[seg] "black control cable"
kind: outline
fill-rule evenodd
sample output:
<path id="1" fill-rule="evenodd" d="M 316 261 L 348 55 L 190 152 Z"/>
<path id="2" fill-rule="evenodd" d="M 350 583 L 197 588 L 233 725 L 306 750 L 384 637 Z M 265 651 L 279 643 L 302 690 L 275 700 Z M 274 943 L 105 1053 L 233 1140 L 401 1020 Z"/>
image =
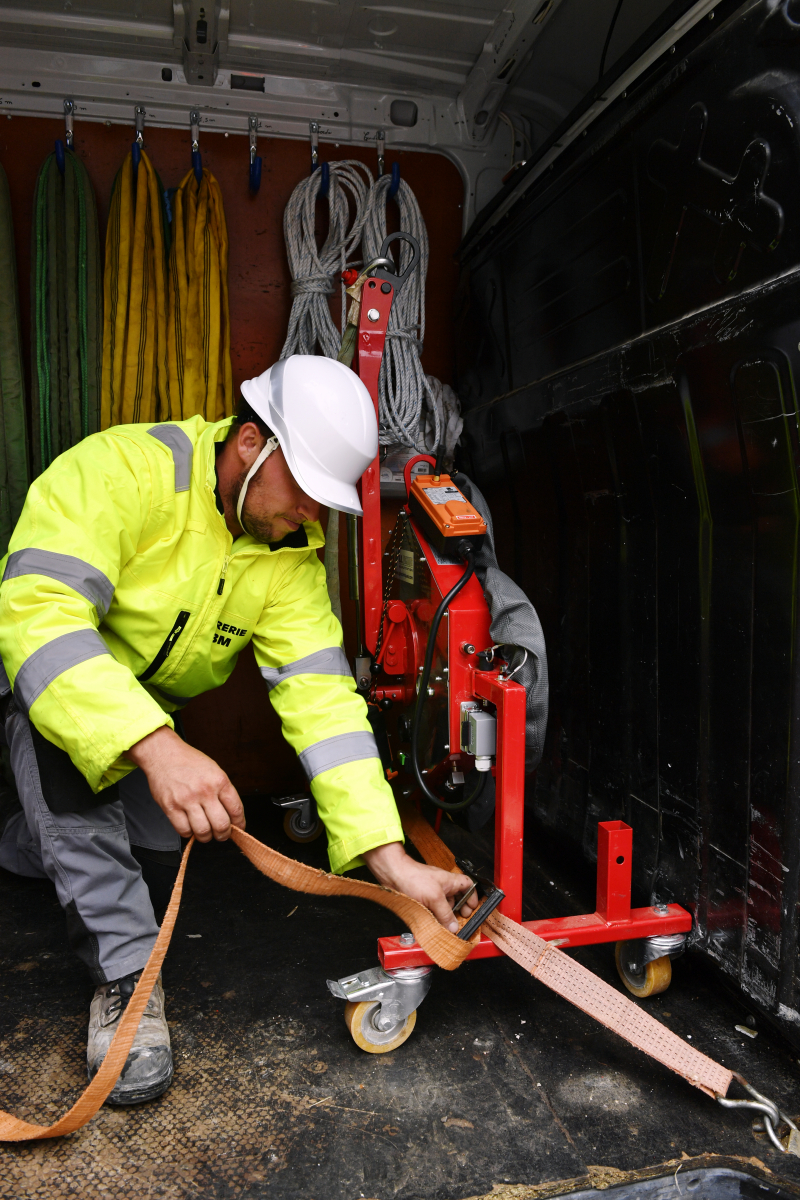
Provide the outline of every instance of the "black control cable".
<path id="1" fill-rule="evenodd" d="M 466 585 L 474 573 L 474 553 L 472 545 L 464 538 L 455 549 L 458 556 L 465 559 L 467 564 L 464 572 L 452 589 L 443 598 L 433 618 L 413 717 L 411 735 L 411 755 L 414 777 L 423 794 L 437 807 L 446 811 L 456 811 L 466 808 L 478 799 L 485 785 L 487 772 L 483 772 L 473 793 L 460 801 L 450 802 L 443 800 L 432 792 L 423 778 L 419 763 L 418 743 L 422 712 L 427 692 L 438 630 L 443 616 L 451 603 Z"/>
<path id="2" fill-rule="evenodd" d="M 598 82 L 603 78 L 607 54 L 611 40 L 623 2 L 623 0 L 618 0 L 617 4 L 611 19 L 608 29 L 601 56 L 598 77 Z"/>

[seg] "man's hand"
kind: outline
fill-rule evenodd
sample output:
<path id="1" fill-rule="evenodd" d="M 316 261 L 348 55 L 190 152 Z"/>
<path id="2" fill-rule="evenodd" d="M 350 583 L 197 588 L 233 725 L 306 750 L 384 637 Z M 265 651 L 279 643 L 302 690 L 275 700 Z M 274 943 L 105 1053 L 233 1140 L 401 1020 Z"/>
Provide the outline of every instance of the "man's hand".
<path id="1" fill-rule="evenodd" d="M 127 757 L 144 771 L 153 797 L 181 837 L 195 836 L 198 841 L 225 840 L 230 836 L 232 824 L 244 830 L 245 822 L 243 807 L 238 794 L 225 773 L 212 759 L 186 743 L 167 726 L 162 726 L 128 749 Z"/>
<path id="2" fill-rule="evenodd" d="M 472 881 L 465 875 L 446 871 L 440 868 L 419 863 L 407 855 L 401 843 L 395 842 L 377 847 L 363 853 L 363 857 L 372 873 L 380 883 L 417 900 L 430 910 L 440 923 L 452 932 L 457 934 L 459 927 L 452 911 L 453 900 L 472 886 Z M 467 916 L 477 907 L 478 899 L 473 895 L 460 911 L 461 915 Z"/>

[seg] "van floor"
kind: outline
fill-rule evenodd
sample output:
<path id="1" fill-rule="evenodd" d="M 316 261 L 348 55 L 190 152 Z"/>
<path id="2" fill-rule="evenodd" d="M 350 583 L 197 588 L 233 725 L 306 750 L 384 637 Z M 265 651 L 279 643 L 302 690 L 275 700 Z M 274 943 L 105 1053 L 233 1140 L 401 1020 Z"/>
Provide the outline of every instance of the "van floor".
<path id="1" fill-rule="evenodd" d="M 736 1157 L 764 1181 L 771 1171 L 800 1197 L 800 1159 L 779 1153 L 752 1126 L 752 1114 L 728 1111 L 607 1031 L 503 958 L 465 966 L 454 974 L 438 970 L 409 1042 L 388 1055 L 367 1055 L 355 1046 L 324 980 L 375 965 L 375 938 L 399 930 L 388 912 L 353 898 L 319 899 L 287 891 L 260 876 L 231 843 L 195 847 L 189 863 L 183 903 L 163 973 L 176 1065 L 175 1083 L 162 1098 L 134 1109 L 104 1108 L 87 1126 L 66 1139 L 0 1147 L 0 1197 L 63 1197 L 312 1200 L 461 1200 L 490 1193 L 495 1198 L 551 1195 L 585 1186 L 604 1186 L 658 1163 L 677 1186 L 697 1155 Z M 0 1107 L 28 1120 L 51 1123 L 75 1100 L 85 1083 L 85 1031 L 91 986 L 66 944 L 64 919 L 51 885 L 0 873 Z M 646 1003 L 649 1012 L 776 1100 L 792 1117 L 800 1111 L 798 1055 L 759 1021 L 757 1039 L 736 1032 L 748 1012 L 691 954 L 675 963 L 671 989 Z M 586 904 L 570 877 L 528 854 L 526 864 L 526 918 L 580 911 Z M 248 801 L 249 831 L 283 851 L 318 866 L 327 866 L 323 841 L 299 848 L 288 841 L 267 801 Z M 587 966 L 618 987 L 611 946 L 574 952 Z M 449 823 L 447 837 L 456 850 L 466 835 Z"/>

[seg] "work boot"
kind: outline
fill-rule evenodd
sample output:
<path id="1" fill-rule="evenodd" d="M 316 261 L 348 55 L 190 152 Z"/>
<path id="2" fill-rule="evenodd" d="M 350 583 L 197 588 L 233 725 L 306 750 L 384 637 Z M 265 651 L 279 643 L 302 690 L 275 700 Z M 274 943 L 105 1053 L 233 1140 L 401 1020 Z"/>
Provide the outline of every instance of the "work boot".
<path id="1" fill-rule="evenodd" d="M 173 1067 L 169 1033 L 165 1016 L 164 994 L 160 974 L 143 1014 L 132 1046 L 118 1081 L 104 1103 L 121 1106 L 137 1104 L 154 1098 L 166 1091 L 172 1081 Z M 121 1015 L 127 1006 L 142 972 L 138 971 L 115 981 L 98 985 L 91 1003 L 87 1052 L 88 1079 L 93 1079 L 104 1059 L 118 1026 Z"/>

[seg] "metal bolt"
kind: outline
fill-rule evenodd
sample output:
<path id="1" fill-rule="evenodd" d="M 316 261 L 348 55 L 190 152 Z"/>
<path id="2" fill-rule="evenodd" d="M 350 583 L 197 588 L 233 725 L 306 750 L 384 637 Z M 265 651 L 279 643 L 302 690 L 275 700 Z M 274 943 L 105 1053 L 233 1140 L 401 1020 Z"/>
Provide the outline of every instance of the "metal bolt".
<path id="1" fill-rule="evenodd" d="M 415 941 L 414 933 L 409 932 L 401 934 L 399 940 L 401 945 L 408 947 L 413 945 Z"/>
<path id="2" fill-rule="evenodd" d="M 669 905 L 662 903 L 658 903 L 653 906 L 656 913 L 659 917 L 665 917 L 669 915 Z"/>
<path id="3" fill-rule="evenodd" d="M 368 319 L 373 322 L 378 321 L 380 317 L 380 313 L 378 309 L 373 308 L 368 310 Z"/>
<path id="4" fill-rule="evenodd" d="M 462 644 L 461 648 L 465 655 L 471 655 L 475 653 L 475 646 L 466 642 Z"/>
<path id="5" fill-rule="evenodd" d="M 435 690 L 432 686 L 428 686 L 427 690 L 427 694 L 430 696 L 434 696 L 435 694 Z"/>

